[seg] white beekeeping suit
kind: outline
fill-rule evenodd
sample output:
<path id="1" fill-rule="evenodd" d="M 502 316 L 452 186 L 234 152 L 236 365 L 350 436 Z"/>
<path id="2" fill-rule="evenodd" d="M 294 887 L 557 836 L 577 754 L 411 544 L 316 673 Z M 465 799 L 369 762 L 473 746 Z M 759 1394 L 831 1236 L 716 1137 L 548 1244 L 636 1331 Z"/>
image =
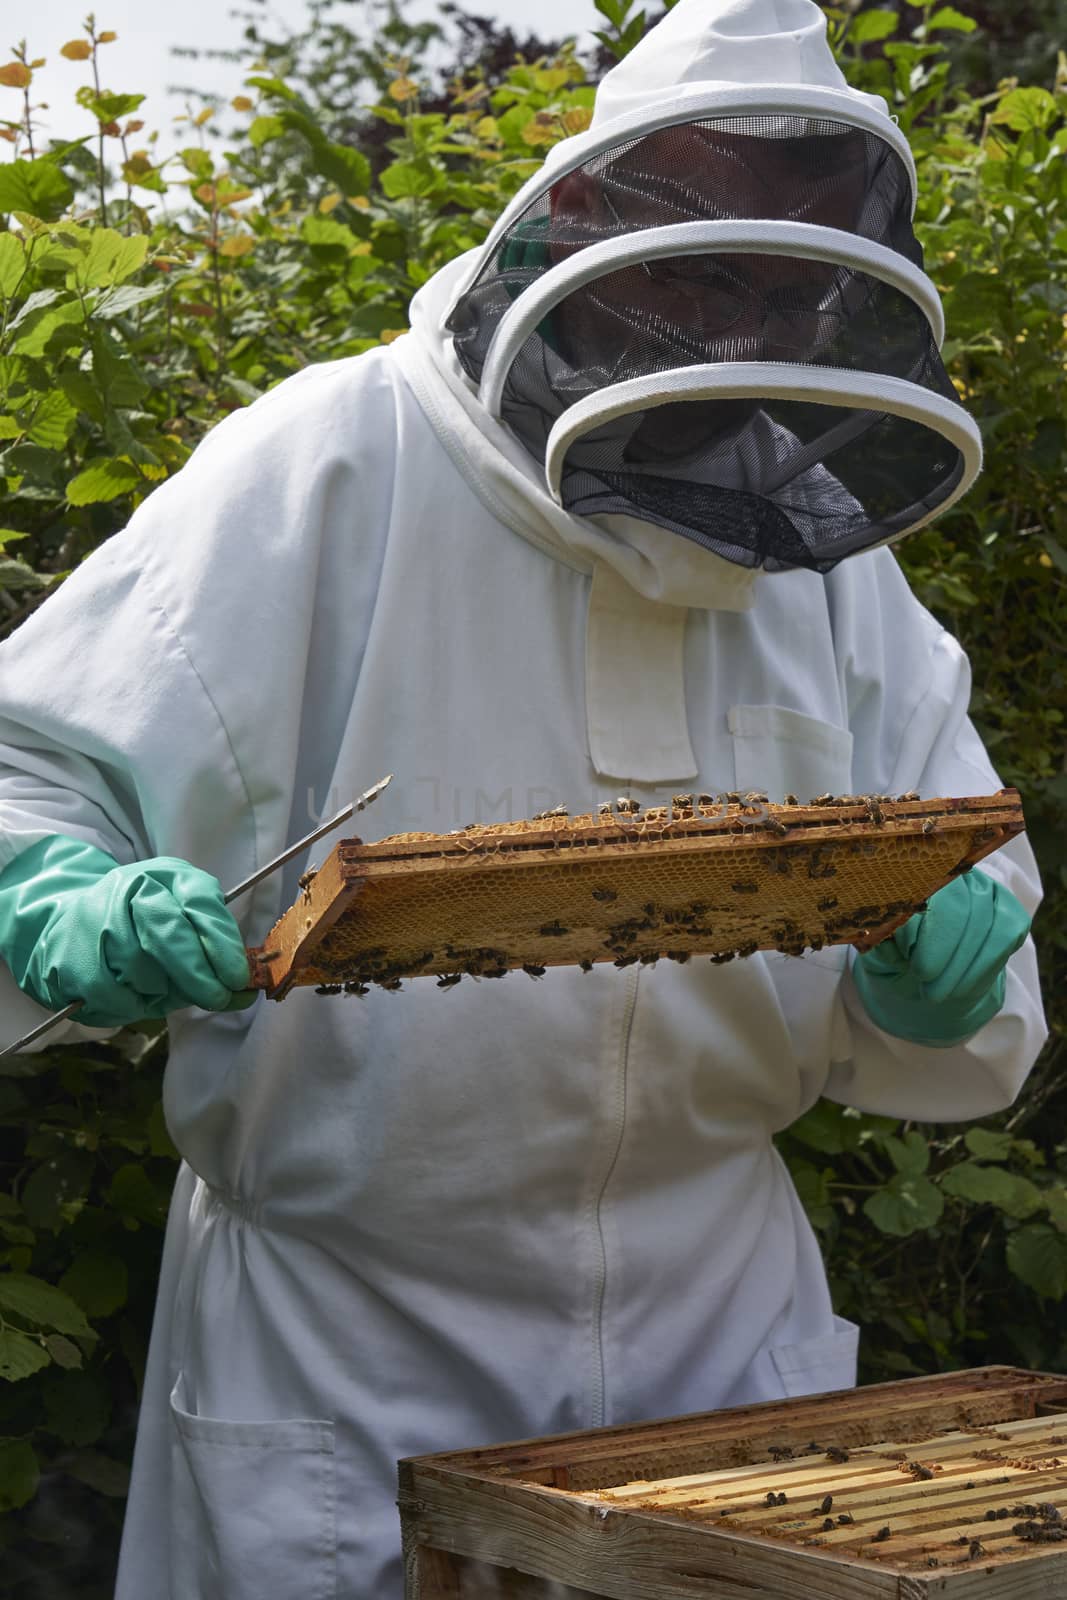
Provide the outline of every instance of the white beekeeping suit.
<path id="1" fill-rule="evenodd" d="M 0 867 L 53 833 L 88 841 L 123 863 L 169 854 L 234 884 L 384 772 L 397 776 L 372 813 L 374 833 L 443 829 L 630 793 L 648 803 L 677 787 L 958 795 L 993 791 L 999 781 L 967 718 L 969 671 L 960 647 L 914 600 L 885 543 L 949 503 L 978 469 L 977 436 L 940 375 L 938 306 L 910 237 L 911 159 L 881 101 L 849 92 L 827 53 L 822 15 L 809 0 L 685 0 L 600 87 L 593 127 L 558 149 L 482 250 L 443 269 L 413 301 L 410 336 L 361 357 L 307 369 L 225 423 L 0 651 Z M 963 1043 L 934 1050 L 881 1031 L 859 1003 L 845 947 L 734 962 L 577 970 L 331 1000 L 302 991 L 241 1013 L 175 1012 L 165 1087 L 166 1122 L 184 1159 L 172 1205 L 144 1392 L 118 1600 L 398 1600 L 402 1588 L 394 1462 L 410 1454 L 813 1392 L 855 1382 L 857 1329 L 833 1314 L 818 1246 L 771 1139 L 823 1094 L 874 1113 L 969 1120 L 1011 1104 L 1045 1036 L 1031 944 L 1010 959 L 1004 1009 Z M 647 225 L 720 230 L 685 242 L 700 267 L 641 274 L 671 295 L 718 284 L 734 311 L 656 323 L 631 364 L 603 335 L 620 296 L 607 284 L 586 316 L 563 303 L 605 239 L 553 232 L 609 202 L 632 232 L 611 162 L 666 128 L 702 140 L 710 171 L 767 177 L 769 144 L 787 139 L 796 183 L 842 139 L 862 164 L 858 188 L 818 178 L 810 219 L 727 217 L 689 184 L 690 218 Z M 295 895 L 299 860 L 235 904 L 245 941 L 256 944 Z M 1032 910 L 1040 893 L 1030 848 L 1020 839 L 982 865 Z M 12 1038 L 41 1013 L 7 982 L 3 1023 Z M 534 206 L 520 264 L 507 242 Z"/>

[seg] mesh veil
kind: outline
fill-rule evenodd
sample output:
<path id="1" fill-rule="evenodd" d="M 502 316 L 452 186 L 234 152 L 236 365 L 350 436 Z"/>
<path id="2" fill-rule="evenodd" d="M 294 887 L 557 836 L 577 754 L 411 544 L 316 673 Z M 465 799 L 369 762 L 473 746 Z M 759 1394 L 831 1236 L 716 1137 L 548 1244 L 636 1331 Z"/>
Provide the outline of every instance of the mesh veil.
<path id="1" fill-rule="evenodd" d="M 927 315 L 904 290 L 843 262 L 750 251 L 689 254 L 607 269 L 558 301 L 510 361 L 501 401 L 502 419 L 542 464 L 553 425 L 573 404 L 624 382 L 699 366 L 760 361 L 871 375 L 872 407 L 844 410 L 827 403 L 729 398 L 659 401 L 583 433 L 569 447 L 558 489 L 563 506 L 580 515 L 622 511 L 671 529 L 744 566 L 831 568 L 837 561 L 925 521 L 959 485 L 965 467 L 957 445 L 923 422 L 886 414 L 877 405 L 877 379 L 884 374 L 957 404 Z M 890 144 L 863 128 L 807 115 L 749 114 L 677 124 L 612 147 L 565 174 L 516 217 L 456 305 L 447 324 L 466 375 L 479 383 L 495 331 L 526 289 L 588 246 L 666 224 L 704 220 L 812 223 L 882 246 L 922 271 L 922 253 L 911 226 L 912 189 L 906 165 Z"/>

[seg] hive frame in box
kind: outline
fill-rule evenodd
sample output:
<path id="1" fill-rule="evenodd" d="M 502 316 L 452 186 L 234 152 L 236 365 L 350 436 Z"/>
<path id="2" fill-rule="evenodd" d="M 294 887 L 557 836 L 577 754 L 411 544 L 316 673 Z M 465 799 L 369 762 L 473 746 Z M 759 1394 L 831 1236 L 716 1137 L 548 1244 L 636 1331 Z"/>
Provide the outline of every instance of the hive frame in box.
<path id="1" fill-rule="evenodd" d="M 407 1600 L 787 1600 L 1066 1600 L 1067 1546 L 1049 1512 L 1067 1506 L 1067 1376 L 1004 1367 L 989 1367 L 688 1416 L 409 1459 L 398 1464 Z M 852 1522 L 824 1530 L 826 1494 L 838 1514 L 851 1507 Z M 776 1486 L 787 1502 L 767 1505 Z"/>
<path id="2" fill-rule="evenodd" d="M 692 804 L 646 811 L 640 820 L 588 815 L 469 827 L 449 834 L 399 834 L 372 844 L 342 839 L 258 949 L 249 951 L 255 985 L 279 1000 L 295 985 L 397 987 L 404 976 L 500 977 L 521 967 L 535 976 L 549 966 L 709 956 L 719 961 L 769 948 L 800 956 L 805 948 L 845 942 L 868 949 L 909 918 L 936 890 L 1023 830 L 1019 794 L 1010 788 L 991 796 L 892 801 L 879 797 L 853 797 L 822 805 Z"/>

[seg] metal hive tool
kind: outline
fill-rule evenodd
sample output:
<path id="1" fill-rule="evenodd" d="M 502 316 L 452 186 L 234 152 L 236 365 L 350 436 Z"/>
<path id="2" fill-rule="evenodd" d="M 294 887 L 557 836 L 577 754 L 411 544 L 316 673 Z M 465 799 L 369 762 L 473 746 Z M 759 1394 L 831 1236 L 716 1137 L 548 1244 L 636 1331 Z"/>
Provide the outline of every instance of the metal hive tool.
<path id="1" fill-rule="evenodd" d="M 906 920 L 933 892 L 1023 829 L 1020 796 L 1010 788 L 990 796 L 925 800 L 855 797 L 804 806 L 695 798 L 634 817 L 603 813 L 474 826 L 450 834 L 407 833 L 370 843 L 342 839 L 258 949 L 251 951 L 255 984 L 279 1000 L 295 985 L 396 987 L 405 976 L 496 977 L 522 967 L 536 975 L 547 966 L 711 957 L 720 961 L 766 948 L 793 954 L 839 942 L 868 948 Z"/>

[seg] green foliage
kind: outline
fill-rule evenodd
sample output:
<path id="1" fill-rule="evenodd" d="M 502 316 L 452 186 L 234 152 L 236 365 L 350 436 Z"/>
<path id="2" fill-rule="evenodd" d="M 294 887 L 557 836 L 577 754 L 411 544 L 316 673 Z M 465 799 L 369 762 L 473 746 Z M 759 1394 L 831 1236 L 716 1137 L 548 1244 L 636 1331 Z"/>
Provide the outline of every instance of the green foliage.
<path id="1" fill-rule="evenodd" d="M 0 97 L 11 96 L 10 155 L 0 174 L 0 469 L 6 502 L 0 541 L 0 636 L 8 633 L 171 472 L 215 421 L 311 361 L 359 354 L 405 329 L 410 295 L 445 261 L 482 241 L 498 212 L 559 138 L 588 126 L 594 91 L 572 49 L 458 80 L 443 98 L 426 61 L 441 29 L 393 14 L 387 39 L 367 42 L 319 27 L 313 68 L 296 47 L 264 46 L 222 140 L 210 137 L 211 108 L 189 118 L 186 148 L 163 162 L 137 143 L 139 96 L 102 88 L 97 64 L 112 36 L 92 31 L 64 48 L 72 75 L 86 72 L 67 142 L 42 151 L 33 141 L 32 64 L 23 51 L 0 74 Z M 829 8 L 832 39 L 853 84 L 884 96 L 912 142 L 920 178 L 916 225 L 947 309 L 949 370 L 986 437 L 986 472 L 957 509 L 901 546 L 900 559 L 922 600 L 962 639 L 974 663 L 974 713 L 1005 781 L 1020 787 L 1048 893 L 1036 926 L 1053 1036 L 1014 1108 L 982 1127 L 902 1125 L 822 1102 L 778 1140 L 828 1257 L 836 1307 L 863 1325 L 863 1376 L 873 1379 L 995 1360 L 1067 1368 L 1067 1101 L 1063 1066 L 1067 953 L 1067 763 L 1064 758 L 1067 512 L 1061 469 L 1067 442 L 1067 161 L 1067 80 L 1005 85 L 976 98 L 950 70 L 957 45 L 972 43 L 970 5 Z M 164 1045 L 151 1030 L 127 1030 L 107 1046 L 56 1049 L 4 1063 L 0 1084 L 0 1503 L 0 1545 L 54 1536 L 34 1496 L 39 1473 L 62 1474 L 97 1506 L 119 1513 L 174 1156 L 158 1108 Z M 631 0 L 598 0 L 606 56 L 625 56 L 650 19 Z M 354 72 L 372 109 L 352 122 Z"/>

